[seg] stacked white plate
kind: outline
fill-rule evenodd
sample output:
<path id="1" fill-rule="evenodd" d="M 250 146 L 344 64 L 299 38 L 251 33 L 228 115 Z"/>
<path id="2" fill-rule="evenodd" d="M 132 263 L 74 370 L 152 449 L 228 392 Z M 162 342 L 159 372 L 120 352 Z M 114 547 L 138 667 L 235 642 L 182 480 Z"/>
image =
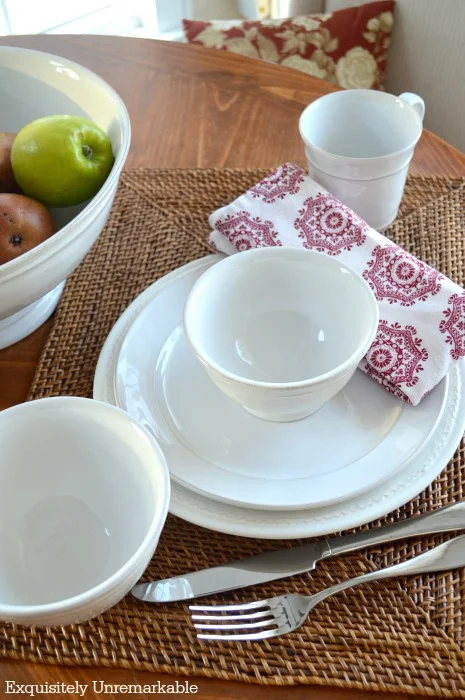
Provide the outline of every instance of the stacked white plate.
<path id="1" fill-rule="evenodd" d="M 181 267 L 146 289 L 126 310 L 112 330 L 101 353 L 94 381 L 94 398 L 120 406 L 151 432 L 163 449 L 172 479 L 171 513 L 189 521 L 214 530 L 244 536 L 270 538 L 299 538 L 331 533 L 369 522 L 404 504 L 431 483 L 451 458 L 465 430 L 464 363 L 456 364 L 447 377 L 414 409 L 384 391 L 361 372 L 357 372 L 347 387 L 310 418 L 290 423 L 272 423 L 253 417 L 217 389 L 188 348 L 182 328 L 183 307 L 195 279 L 222 257 L 212 255 Z"/>

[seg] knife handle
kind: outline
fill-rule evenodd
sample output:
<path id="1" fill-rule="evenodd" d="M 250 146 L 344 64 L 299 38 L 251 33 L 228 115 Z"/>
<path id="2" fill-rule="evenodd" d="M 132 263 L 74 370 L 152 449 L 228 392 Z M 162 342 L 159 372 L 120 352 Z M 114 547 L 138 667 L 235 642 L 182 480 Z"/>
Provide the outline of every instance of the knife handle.
<path id="1" fill-rule="evenodd" d="M 331 552 L 324 557 L 335 556 L 360 549 L 401 539 L 429 534 L 465 529 L 465 502 L 458 502 L 423 515 L 411 518 L 381 527 L 363 531 L 353 535 L 349 535 L 328 539 L 327 543 Z"/>

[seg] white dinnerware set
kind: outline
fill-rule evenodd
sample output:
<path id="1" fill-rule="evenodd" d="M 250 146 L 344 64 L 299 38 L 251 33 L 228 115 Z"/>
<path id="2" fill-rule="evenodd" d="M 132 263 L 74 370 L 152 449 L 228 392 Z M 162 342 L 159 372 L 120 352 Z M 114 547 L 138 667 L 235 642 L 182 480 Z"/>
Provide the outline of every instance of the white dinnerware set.
<path id="1" fill-rule="evenodd" d="M 251 250 L 229 257 L 210 255 L 180 267 L 145 289 L 122 314 L 105 341 L 95 374 L 93 400 L 73 397 L 50 398 L 26 403 L 0 413 L 0 522 L 0 619 L 27 625 L 65 625 L 94 617 L 118 602 L 135 584 L 153 556 L 168 512 L 208 529 L 241 536 L 274 539 L 311 537 L 351 528 L 381 517 L 418 494 L 439 474 L 453 454 L 465 427 L 464 368 L 459 362 L 416 408 L 399 401 L 356 368 L 376 336 L 379 306 L 367 282 L 342 261 L 311 250 L 276 247 Z M 53 103 L 53 111 L 90 115 L 110 132 L 117 165 L 99 195 L 47 242 L 0 269 L 0 329 L 0 348 L 25 336 L 52 312 L 64 281 L 102 231 L 129 147 L 130 129 L 127 113 L 119 97 L 103 81 L 78 65 L 44 54 L 0 47 L 0 93 L 22 81 L 30 97 L 28 106 L 11 99 L 11 120 L 2 127 L 13 131 L 44 112 L 42 93 Z M 393 96 L 369 91 L 346 91 L 319 99 L 305 110 L 299 123 L 313 177 L 380 229 L 395 218 L 413 148 L 420 135 L 424 103 L 414 95 Z M 345 113 L 345 128 L 354 129 L 353 149 L 337 156 L 327 150 Z M 363 120 L 379 120 L 378 138 L 369 146 Z M 385 137 L 385 120 L 396 122 L 396 139 Z"/>
<path id="2" fill-rule="evenodd" d="M 459 362 L 416 408 L 385 391 L 362 372 L 354 370 L 376 328 L 377 312 L 371 290 L 362 279 L 331 257 L 303 250 L 261 248 L 229 257 L 212 255 L 185 265 L 148 287 L 126 310 L 111 331 L 101 353 L 94 380 L 94 397 L 124 409 L 157 440 L 163 451 L 171 477 L 170 512 L 203 527 L 242 536 L 278 539 L 308 537 L 343 530 L 371 521 L 400 506 L 426 487 L 447 464 L 462 434 L 465 423 L 465 404 L 463 400 L 463 364 Z M 324 301 L 307 274 L 322 259 L 321 273 L 345 287 L 347 320 L 357 332 L 341 343 L 345 327 L 333 323 L 330 294 Z M 301 285 L 295 267 L 300 268 L 306 284 Z M 300 348 L 314 348 L 311 359 Z M 275 314 L 280 323 L 268 322 Z"/>

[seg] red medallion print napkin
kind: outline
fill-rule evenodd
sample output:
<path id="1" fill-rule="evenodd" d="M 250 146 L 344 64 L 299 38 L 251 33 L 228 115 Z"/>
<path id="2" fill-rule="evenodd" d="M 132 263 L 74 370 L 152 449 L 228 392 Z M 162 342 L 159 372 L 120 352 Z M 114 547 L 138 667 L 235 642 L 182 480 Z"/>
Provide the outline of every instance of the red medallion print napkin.
<path id="1" fill-rule="evenodd" d="M 264 246 L 285 246 L 302 247 L 339 257 L 367 280 L 378 301 L 380 318 L 377 336 L 359 367 L 387 390 L 415 406 L 446 375 L 452 363 L 465 356 L 465 293 L 463 289 L 370 227 L 357 215 L 310 178 L 303 169 L 293 163 L 286 163 L 230 204 L 212 213 L 208 221 L 213 228 L 209 241 L 218 251 L 229 254 Z"/>

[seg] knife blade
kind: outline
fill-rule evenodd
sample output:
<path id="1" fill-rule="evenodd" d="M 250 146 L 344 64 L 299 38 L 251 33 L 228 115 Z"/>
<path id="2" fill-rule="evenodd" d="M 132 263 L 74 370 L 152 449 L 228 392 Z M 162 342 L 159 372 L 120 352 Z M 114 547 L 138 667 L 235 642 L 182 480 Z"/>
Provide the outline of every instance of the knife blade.
<path id="1" fill-rule="evenodd" d="M 327 541 L 321 541 L 257 555 L 218 566 L 163 580 L 146 583 L 136 584 L 132 590 L 132 594 L 140 600 L 151 602 L 172 602 L 191 599 L 197 597 L 241 588 L 278 579 L 313 569 L 319 560 L 331 554 Z"/>
<path id="2" fill-rule="evenodd" d="M 252 586 L 310 571 L 323 559 L 383 543 L 414 536 L 465 529 L 465 502 L 458 502 L 423 515 L 401 521 L 390 525 L 364 530 L 354 535 L 347 535 L 268 552 L 217 566 L 158 581 L 138 583 L 132 588 L 132 595 L 139 600 L 152 603 L 175 602 Z"/>

